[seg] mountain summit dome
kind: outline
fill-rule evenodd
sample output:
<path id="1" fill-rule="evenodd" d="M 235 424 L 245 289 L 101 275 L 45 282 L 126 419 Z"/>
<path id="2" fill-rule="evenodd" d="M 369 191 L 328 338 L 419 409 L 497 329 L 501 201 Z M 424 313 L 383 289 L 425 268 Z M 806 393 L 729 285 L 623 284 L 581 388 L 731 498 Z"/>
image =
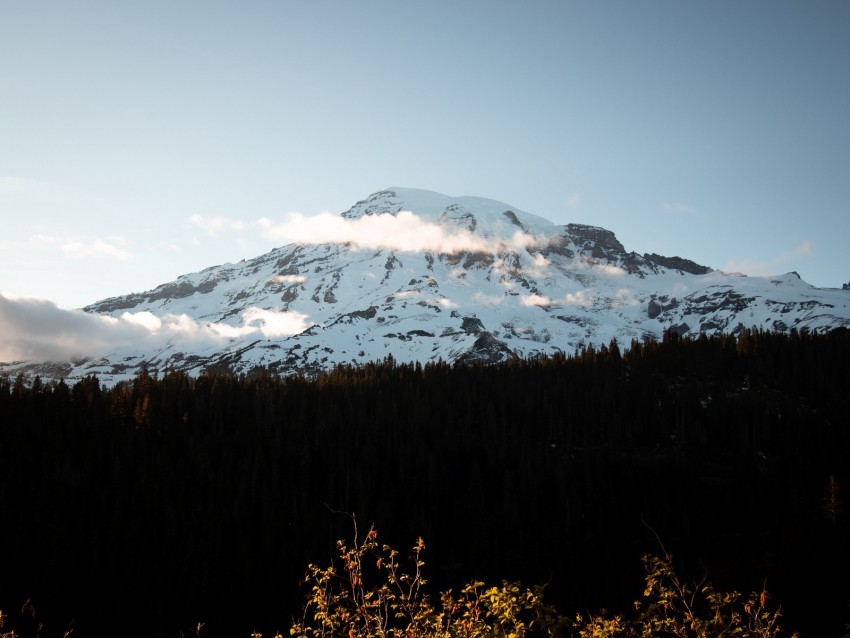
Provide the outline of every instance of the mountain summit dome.
<path id="1" fill-rule="evenodd" d="M 395 215 L 403 211 L 411 212 L 424 219 L 444 223 L 456 220 L 474 220 L 474 229 L 485 235 L 504 233 L 512 234 L 518 229 L 531 233 L 550 234 L 559 232 L 551 222 L 541 217 L 527 213 L 515 207 L 495 200 L 469 196 L 452 197 L 432 191 L 410 188 L 392 187 L 374 193 L 367 198 L 358 202 L 350 209 L 342 213 L 343 218 L 356 219 L 368 215 L 390 214 Z"/>

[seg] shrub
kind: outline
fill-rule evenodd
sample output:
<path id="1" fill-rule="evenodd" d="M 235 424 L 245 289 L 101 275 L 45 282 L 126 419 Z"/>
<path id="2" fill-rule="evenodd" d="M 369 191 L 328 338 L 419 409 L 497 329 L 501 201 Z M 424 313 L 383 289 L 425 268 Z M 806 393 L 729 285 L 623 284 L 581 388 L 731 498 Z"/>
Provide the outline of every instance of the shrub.
<path id="1" fill-rule="evenodd" d="M 543 601 L 543 587 L 528 589 L 504 580 L 500 586 L 488 586 L 478 580 L 468 583 L 456 594 L 450 590 L 442 593 L 436 604 L 423 589 L 427 582 L 422 573 L 425 544 L 420 537 L 413 546 L 407 567 L 399 558 L 399 553 L 387 545 L 379 544 L 377 530 L 372 526 L 363 541 L 358 540 L 356 523 L 352 546 L 343 541 L 337 543 L 338 559 L 325 568 L 309 564 L 304 581 L 310 588 L 302 618 L 291 627 L 290 634 L 297 638 L 328 638 L 338 636 L 352 638 L 421 638 L 431 637 L 450 638 L 523 638 L 530 635 L 553 638 L 562 634 L 567 622 Z"/>
<path id="2" fill-rule="evenodd" d="M 580 638 L 778 638 L 781 634 L 779 609 L 769 610 L 766 590 L 744 596 L 737 592 L 720 592 L 705 580 L 693 584 L 682 580 L 675 572 L 670 554 L 644 556 L 646 573 L 643 600 L 635 602 L 634 619 L 605 613 L 577 615 L 570 621 L 543 600 L 544 586 L 527 589 L 518 583 L 504 581 L 497 587 L 478 581 L 469 582 L 456 594 L 451 590 L 443 592 L 435 603 L 423 589 L 427 582 L 423 574 L 425 543 L 420 537 L 413 546 L 407 563 L 400 561 L 398 551 L 379 543 L 377 530 L 372 526 L 363 541 L 359 540 L 355 520 L 353 544 L 337 541 L 338 558 L 326 567 L 309 564 L 304 582 L 310 588 L 301 619 L 293 623 L 289 633 L 295 638 L 515 638 L 576 636 Z"/>
<path id="3" fill-rule="evenodd" d="M 671 555 L 664 551 L 662 556 L 649 555 L 643 558 L 646 573 L 643 601 L 635 602 L 636 620 L 626 621 L 621 617 L 606 618 L 604 612 L 600 616 L 576 617 L 576 625 L 580 638 L 613 638 L 622 636 L 689 638 L 777 638 L 783 634 L 779 624 L 780 610 L 768 609 L 768 591 L 752 592 L 747 597 L 735 591 L 721 592 L 704 579 L 696 584 L 683 581 L 675 572 Z"/>

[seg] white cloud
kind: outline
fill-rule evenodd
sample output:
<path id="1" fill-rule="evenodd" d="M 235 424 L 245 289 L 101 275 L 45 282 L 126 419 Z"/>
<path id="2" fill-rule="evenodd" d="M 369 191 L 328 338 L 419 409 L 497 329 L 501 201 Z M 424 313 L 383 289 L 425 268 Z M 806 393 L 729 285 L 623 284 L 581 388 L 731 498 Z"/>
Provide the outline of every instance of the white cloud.
<path id="1" fill-rule="evenodd" d="M 104 353 L 114 344 L 123 341 L 130 343 L 145 336 L 146 331 L 144 327 L 115 319 L 87 314 L 80 311 L 69 311 L 58 308 L 53 302 L 31 298 L 18 298 L 7 295 L 0 295 L 0 361 L 27 360 L 65 360 L 85 356 L 97 356 Z"/>
<path id="2" fill-rule="evenodd" d="M 575 263 L 575 267 L 580 270 L 588 270 L 595 274 L 607 274 L 613 276 L 622 276 L 628 273 L 624 269 L 614 264 L 598 262 L 592 258 L 588 259 L 584 255 L 580 255 Z"/>
<path id="3" fill-rule="evenodd" d="M 71 235 L 48 235 L 40 234 L 32 237 L 30 242 L 40 245 L 58 246 L 65 255 L 72 258 L 96 257 L 101 256 L 109 257 L 123 261 L 132 261 L 135 255 L 119 246 L 126 243 L 123 237 L 117 236 L 104 239 L 99 237 Z"/>
<path id="4" fill-rule="evenodd" d="M 275 283 L 287 283 L 298 284 L 303 283 L 307 281 L 306 277 L 299 275 L 291 274 L 293 275 L 277 275 L 271 280 Z"/>
<path id="5" fill-rule="evenodd" d="M 270 338 L 288 336 L 302 332 L 310 326 L 307 315 L 292 311 L 284 311 L 266 310 L 252 307 L 243 312 L 242 316 L 245 327 L 253 327 L 257 324 L 257 328 L 265 337 Z"/>
<path id="6" fill-rule="evenodd" d="M 148 311 L 142 311 L 144 312 L 132 313 L 126 312 L 122 314 L 121 318 L 130 324 L 139 326 L 152 333 L 156 333 L 162 328 L 162 320 L 157 317 Z"/>
<path id="7" fill-rule="evenodd" d="M 486 238 L 465 229 L 452 229 L 435 222 L 424 219 L 409 211 L 402 211 L 394 215 L 389 213 L 369 215 L 351 219 L 327 212 L 306 216 L 298 212 L 289 212 L 281 222 L 264 217 L 250 222 L 224 216 L 208 217 L 196 214 L 188 218 L 186 227 L 198 229 L 213 237 L 229 232 L 260 234 L 264 240 L 280 245 L 291 243 L 306 244 L 338 243 L 348 245 L 355 249 L 387 249 L 403 252 L 430 251 L 449 254 L 461 252 L 481 252 L 494 254 L 506 250 L 517 251 L 538 245 L 538 239 L 519 230 L 507 237 Z M 237 237 L 233 240 L 245 250 L 251 247 L 251 241 L 242 237 Z M 191 240 L 199 246 L 200 240 L 195 237 Z"/>
<path id="8" fill-rule="evenodd" d="M 637 305 L 641 303 L 635 294 L 634 291 L 628 288 L 621 288 L 616 291 L 615 297 L 621 304 L 626 305 Z"/>
<path id="9" fill-rule="evenodd" d="M 552 303 L 549 297 L 536 294 L 533 294 L 523 297 L 521 301 L 523 305 L 528 306 L 548 307 Z"/>
<path id="10" fill-rule="evenodd" d="M 551 264 L 550 260 L 540 253 L 536 253 L 533 257 L 530 264 L 526 266 L 524 270 L 528 275 L 539 278 L 544 277 L 547 269 Z"/>
<path id="11" fill-rule="evenodd" d="M 581 195 L 578 193 L 571 193 L 567 198 L 566 203 L 568 208 L 573 209 L 578 208 L 581 202 Z"/>
<path id="12" fill-rule="evenodd" d="M 471 252 L 496 252 L 507 248 L 516 250 L 536 245 L 538 240 L 517 230 L 511 237 L 488 240 L 465 229 L 449 230 L 439 224 L 425 220 L 407 210 L 394 215 L 388 214 L 366 215 L 356 219 L 349 219 L 328 213 L 307 217 L 299 213 L 290 213 L 285 222 L 277 223 L 265 218 L 257 221 L 266 237 L 275 241 L 311 244 L 330 243 L 349 243 L 360 249 L 375 249 L 386 248 L 403 252 L 432 251 L 444 253 Z"/>
<path id="13" fill-rule="evenodd" d="M 123 249 L 108 241 L 98 238 L 93 238 L 85 240 L 76 240 L 70 241 L 62 245 L 62 249 L 65 254 L 72 257 L 106 256 L 115 258 L 124 261 L 128 261 L 134 258 L 133 254 Z"/>
<path id="14" fill-rule="evenodd" d="M 613 276 L 622 276 L 626 274 L 626 271 L 620 267 L 612 264 L 604 264 L 600 263 L 598 264 L 594 264 L 593 268 L 600 271 Z"/>
<path id="15" fill-rule="evenodd" d="M 453 309 L 458 307 L 458 304 L 452 301 L 447 298 L 441 298 L 436 302 L 441 306 L 446 309 Z"/>
<path id="16" fill-rule="evenodd" d="M 813 249 L 813 242 L 810 240 L 803 240 L 795 249 L 780 253 L 771 259 L 763 261 L 753 259 L 735 260 L 728 260 L 721 269 L 726 272 L 738 272 L 755 276 L 769 276 L 781 273 L 789 262 L 805 257 L 811 254 Z"/>
<path id="17" fill-rule="evenodd" d="M 803 256 L 808 256 L 812 252 L 814 245 L 811 240 L 804 240 L 795 250 L 781 254 L 779 258 L 784 261 Z"/>
<path id="18" fill-rule="evenodd" d="M 91 314 L 76 310 L 65 310 L 46 300 L 17 297 L 0 293 L 0 361 L 61 361 L 84 357 L 97 357 L 125 347 L 164 347 L 168 344 L 193 343 L 219 343 L 227 339 L 261 335 L 266 338 L 284 337 L 302 332 L 310 326 L 307 315 L 295 312 L 271 310 L 252 307 L 241 313 L 242 324 L 237 326 L 221 323 L 201 323 L 184 314 L 157 316 L 149 312 L 125 313 L 119 318 Z"/>
<path id="19" fill-rule="evenodd" d="M 568 305 L 585 306 L 592 306 L 595 302 L 595 297 L 586 293 L 587 292 L 581 290 L 575 293 L 567 293 L 563 299 L 563 303 Z"/>

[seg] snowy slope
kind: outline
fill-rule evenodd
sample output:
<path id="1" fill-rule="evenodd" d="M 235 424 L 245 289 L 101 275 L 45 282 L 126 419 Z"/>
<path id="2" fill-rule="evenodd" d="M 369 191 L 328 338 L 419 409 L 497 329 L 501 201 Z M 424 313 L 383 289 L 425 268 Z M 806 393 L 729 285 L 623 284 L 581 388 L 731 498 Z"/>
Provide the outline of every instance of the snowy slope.
<path id="1" fill-rule="evenodd" d="M 610 230 L 575 224 L 559 226 L 500 202 L 474 197 L 452 197 L 415 189 L 392 188 L 375 193 L 341 214 L 341 222 L 366 231 L 369 238 L 345 243 L 290 244 L 248 261 L 212 267 L 145 292 L 104 300 L 85 309 L 88 313 L 109 316 L 147 328 L 150 337 L 116 346 L 103 356 L 85 358 L 59 368 L 72 377 L 95 373 L 108 382 L 133 376 L 138 365 L 199 371 L 208 366 L 225 365 L 242 372 L 261 365 L 280 373 L 326 369 L 337 363 L 361 363 L 391 356 L 400 361 L 479 359 L 496 362 L 511 356 L 573 351 L 584 345 L 661 336 L 666 328 L 685 334 L 734 332 L 748 326 L 774 330 L 807 329 L 820 331 L 850 324 L 850 291 L 814 288 L 792 273 L 766 278 L 724 274 L 683 259 L 627 252 Z"/>

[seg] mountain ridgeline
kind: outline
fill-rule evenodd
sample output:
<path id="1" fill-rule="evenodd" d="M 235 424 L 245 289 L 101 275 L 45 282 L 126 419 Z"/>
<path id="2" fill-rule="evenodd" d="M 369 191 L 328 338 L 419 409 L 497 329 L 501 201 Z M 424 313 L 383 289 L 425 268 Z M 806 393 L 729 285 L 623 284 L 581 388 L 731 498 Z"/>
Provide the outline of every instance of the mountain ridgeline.
<path id="1" fill-rule="evenodd" d="M 660 539 L 684 574 L 709 577 L 720 588 L 747 591 L 765 586 L 783 614 L 782 625 L 805 636 L 841 636 L 850 615 L 848 512 L 841 502 L 850 483 L 850 333 L 843 327 L 829 332 L 741 330 L 735 335 L 682 336 L 670 330 L 659 340 L 641 339 L 484 365 L 481 361 L 405 363 L 390 357 L 360 366 L 340 365 L 314 376 L 277 376 L 259 368 L 248 374 L 208 370 L 198 375 L 141 370 L 130 380 L 105 386 L 93 375 L 73 383 L 21 376 L 0 378 L 0 493 L 3 505 L 0 538 L 0 608 L 14 616 L 28 597 L 46 636 L 60 635 L 74 618 L 75 635 L 193 635 L 197 622 L 205 623 L 203 636 L 275 635 L 299 615 L 305 591 L 298 586 L 308 563 L 324 564 L 334 553 L 335 540 L 351 536 L 350 512 L 366 527 L 374 521 L 384 542 L 403 548 L 422 535 L 432 595 L 471 579 L 548 583 L 547 597 L 564 613 L 607 610 L 627 612 L 642 590 L 641 555 L 658 552 Z"/>
<path id="2" fill-rule="evenodd" d="M 139 368 L 181 370 L 195 375 L 212 366 L 246 373 L 257 367 L 281 374 L 316 374 L 340 364 L 361 364 L 391 356 L 398 362 L 504 361 L 511 358 L 570 353 L 584 346 L 661 337 L 665 330 L 690 335 L 734 334 L 748 328 L 783 332 L 806 329 L 815 332 L 850 326 L 850 295 L 846 290 L 813 288 L 794 273 L 765 277 L 748 277 L 720 272 L 681 257 L 627 251 L 611 230 L 584 224 L 558 225 L 503 203 L 475 197 L 452 197 L 415 189 L 397 188 L 376 192 L 326 224 L 347 227 L 337 241 L 287 244 L 251 260 L 211 267 L 147 291 L 104 300 L 84 308 L 91 315 L 108 315 L 112 320 L 136 317 L 163 324 L 156 332 L 96 353 L 82 351 L 72 362 L 21 362 L 4 368 L 12 374 L 19 370 L 74 379 L 97 373 L 104 383 L 131 379 Z M 194 327 L 194 339 L 185 338 L 187 323 Z"/>

